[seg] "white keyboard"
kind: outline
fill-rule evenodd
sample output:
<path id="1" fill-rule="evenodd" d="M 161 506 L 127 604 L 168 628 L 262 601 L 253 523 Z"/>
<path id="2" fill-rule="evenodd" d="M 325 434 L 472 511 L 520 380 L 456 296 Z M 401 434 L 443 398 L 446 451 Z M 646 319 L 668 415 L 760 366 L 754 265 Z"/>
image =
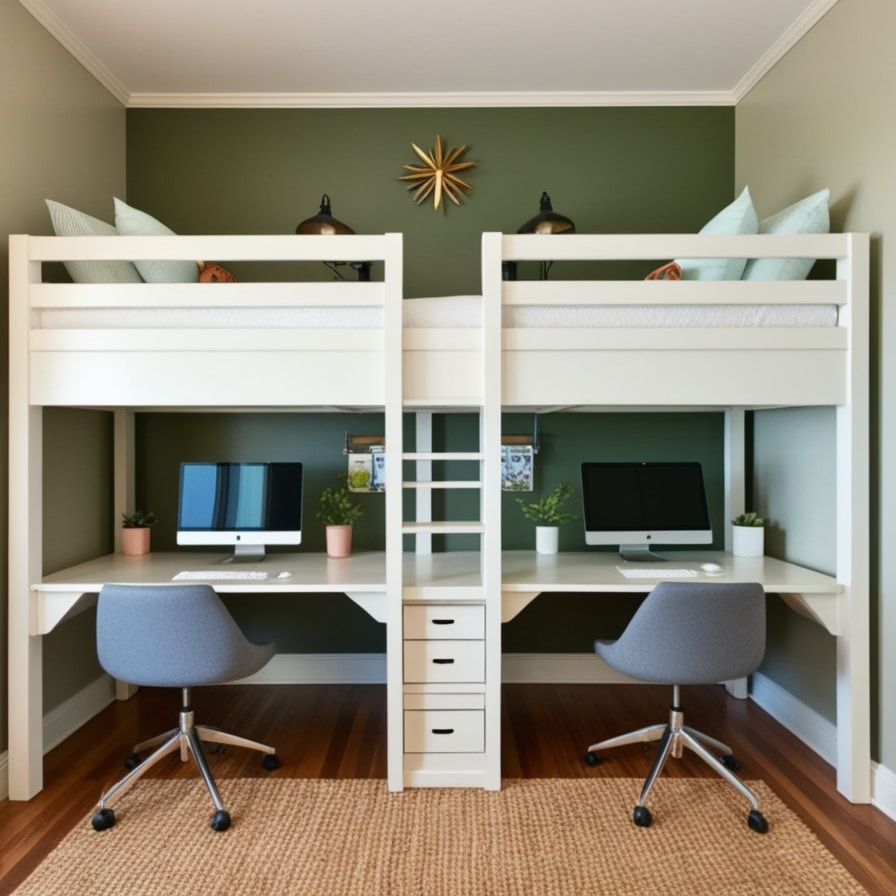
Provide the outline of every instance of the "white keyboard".
<path id="1" fill-rule="evenodd" d="M 625 578 L 648 578 L 652 579 L 671 578 L 690 578 L 699 576 L 698 571 L 690 568 L 679 568 L 671 567 L 667 568 L 639 567 L 635 568 L 618 566 L 617 569 Z"/>
<path id="2" fill-rule="evenodd" d="M 191 580 L 214 581 L 242 580 L 258 581 L 268 579 L 268 573 L 263 571 L 241 570 L 227 569 L 229 570 L 207 570 L 197 571 L 191 570 L 178 572 L 173 578 L 174 581 Z"/>

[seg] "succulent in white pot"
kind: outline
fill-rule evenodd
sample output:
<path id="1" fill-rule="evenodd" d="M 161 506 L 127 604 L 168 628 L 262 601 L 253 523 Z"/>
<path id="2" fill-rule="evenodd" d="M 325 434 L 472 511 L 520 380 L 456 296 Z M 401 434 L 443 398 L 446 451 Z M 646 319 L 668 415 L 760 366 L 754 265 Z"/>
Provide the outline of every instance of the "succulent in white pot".
<path id="1" fill-rule="evenodd" d="M 732 520 L 732 552 L 735 556 L 744 557 L 762 557 L 764 553 L 764 532 L 765 520 L 753 511 L 740 514 Z"/>

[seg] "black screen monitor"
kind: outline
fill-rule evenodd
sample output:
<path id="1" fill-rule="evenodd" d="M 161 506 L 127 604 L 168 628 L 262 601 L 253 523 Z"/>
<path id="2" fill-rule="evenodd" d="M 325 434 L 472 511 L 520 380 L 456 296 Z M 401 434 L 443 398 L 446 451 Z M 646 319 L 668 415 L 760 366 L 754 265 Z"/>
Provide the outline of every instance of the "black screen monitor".
<path id="1" fill-rule="evenodd" d="M 679 545 L 710 544 L 713 538 L 701 466 L 698 462 L 584 462 L 582 466 L 583 511 L 586 545 L 618 545 L 621 554 L 627 559 L 658 559 L 649 549 L 657 545 Z"/>
<path id="2" fill-rule="evenodd" d="M 178 545 L 199 545 L 234 546 L 234 553 L 228 560 L 263 560 L 266 545 L 299 545 L 302 538 L 302 495 L 303 477 L 302 464 L 297 462 L 187 462 L 181 464 L 178 507 L 177 540 Z"/>

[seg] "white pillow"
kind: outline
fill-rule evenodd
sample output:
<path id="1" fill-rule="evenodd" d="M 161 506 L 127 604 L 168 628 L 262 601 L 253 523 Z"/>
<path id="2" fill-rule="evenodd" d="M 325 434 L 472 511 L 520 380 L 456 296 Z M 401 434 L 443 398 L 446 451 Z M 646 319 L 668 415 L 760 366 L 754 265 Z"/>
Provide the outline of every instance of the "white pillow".
<path id="1" fill-rule="evenodd" d="M 807 197 L 760 222 L 759 233 L 766 234 L 828 233 L 830 228 L 829 211 L 829 189 L 824 189 Z M 815 259 L 791 258 L 761 258 L 748 260 L 743 276 L 744 280 L 798 280 L 806 278 L 814 263 Z"/>
<path id="2" fill-rule="evenodd" d="M 175 282 L 194 282 L 198 281 L 199 269 L 195 262 L 187 260 L 139 260 L 134 262 L 138 271 L 146 282 L 166 283 Z M 120 235 L 175 235 L 171 229 L 148 214 L 132 207 L 116 197 L 114 201 L 116 226 Z"/>
<path id="3" fill-rule="evenodd" d="M 142 282 L 142 278 L 134 264 L 129 261 L 68 261 L 63 264 L 74 283 L 119 283 Z M 106 236 L 117 235 L 117 230 L 112 225 L 79 211 L 52 200 L 45 200 L 49 211 L 54 232 L 58 236 Z"/>
<path id="4" fill-rule="evenodd" d="M 752 201 L 748 187 L 745 187 L 740 196 L 715 216 L 698 232 L 702 235 L 725 235 L 756 234 L 758 230 L 758 219 Z M 683 280 L 737 280 L 741 278 L 746 264 L 746 258 L 687 258 L 675 260 L 681 268 Z"/>

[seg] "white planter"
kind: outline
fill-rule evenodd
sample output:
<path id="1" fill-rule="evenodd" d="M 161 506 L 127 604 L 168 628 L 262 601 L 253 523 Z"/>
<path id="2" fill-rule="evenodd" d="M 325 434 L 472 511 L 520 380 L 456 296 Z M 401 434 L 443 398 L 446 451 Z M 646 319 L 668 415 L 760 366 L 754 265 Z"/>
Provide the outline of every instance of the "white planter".
<path id="1" fill-rule="evenodd" d="M 555 526 L 536 526 L 536 552 L 542 554 L 556 554 L 558 551 L 559 531 L 559 527 Z"/>
<path id="2" fill-rule="evenodd" d="M 732 529 L 732 552 L 734 556 L 745 557 L 762 557 L 764 553 L 764 526 L 740 526 L 734 525 Z"/>

